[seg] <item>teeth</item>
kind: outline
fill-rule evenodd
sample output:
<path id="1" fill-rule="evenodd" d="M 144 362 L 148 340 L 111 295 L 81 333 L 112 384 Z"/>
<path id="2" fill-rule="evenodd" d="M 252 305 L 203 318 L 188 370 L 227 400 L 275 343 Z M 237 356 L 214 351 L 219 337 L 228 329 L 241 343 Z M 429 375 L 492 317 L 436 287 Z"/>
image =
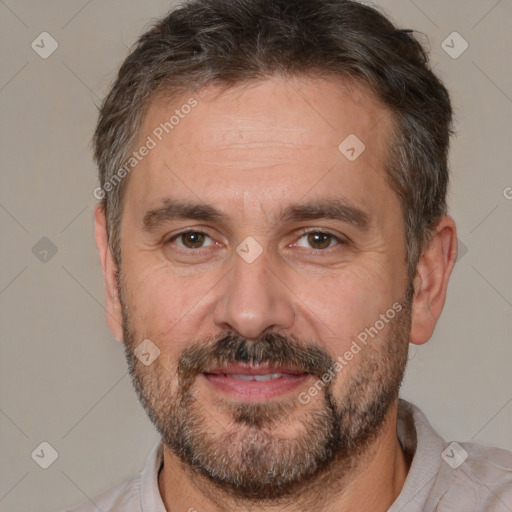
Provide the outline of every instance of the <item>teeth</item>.
<path id="1" fill-rule="evenodd" d="M 252 381 L 264 381 L 277 379 L 282 377 L 284 375 L 279 373 L 274 373 L 276 374 L 253 375 L 236 374 L 232 374 L 226 375 L 231 378 L 239 380 Z"/>

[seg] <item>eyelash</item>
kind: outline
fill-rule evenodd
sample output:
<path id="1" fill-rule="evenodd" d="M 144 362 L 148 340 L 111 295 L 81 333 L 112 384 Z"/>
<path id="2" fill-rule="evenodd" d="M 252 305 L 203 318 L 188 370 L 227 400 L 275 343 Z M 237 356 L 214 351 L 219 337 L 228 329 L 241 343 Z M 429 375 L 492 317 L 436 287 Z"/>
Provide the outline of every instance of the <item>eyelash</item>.
<path id="1" fill-rule="evenodd" d="M 311 248 L 312 251 L 329 252 L 334 249 L 339 245 L 347 245 L 350 241 L 347 239 L 343 239 L 330 232 L 319 229 L 308 229 L 300 232 L 297 241 L 293 243 L 293 247 L 297 245 L 298 240 L 312 233 L 330 236 L 332 240 L 338 243 L 334 246 L 328 247 L 324 249 L 319 249 Z M 174 235 L 164 243 L 166 245 L 173 242 L 177 239 L 186 234 L 191 233 L 203 235 L 213 240 L 205 231 L 191 229 L 182 231 Z M 182 250 L 189 252 L 199 252 L 209 247 L 202 247 L 194 249 L 177 246 Z"/>
<path id="2" fill-rule="evenodd" d="M 337 243 L 336 245 L 323 249 L 319 249 L 311 248 L 312 251 L 327 252 L 331 252 L 331 250 L 335 250 L 338 246 L 348 245 L 348 239 L 340 237 L 328 231 L 323 230 L 319 229 L 312 229 L 308 228 L 308 229 L 301 231 L 299 234 L 297 241 L 304 237 L 310 234 L 317 234 L 326 235 L 330 237 L 332 241 L 336 241 Z M 295 246 L 297 242 L 294 243 Z"/>

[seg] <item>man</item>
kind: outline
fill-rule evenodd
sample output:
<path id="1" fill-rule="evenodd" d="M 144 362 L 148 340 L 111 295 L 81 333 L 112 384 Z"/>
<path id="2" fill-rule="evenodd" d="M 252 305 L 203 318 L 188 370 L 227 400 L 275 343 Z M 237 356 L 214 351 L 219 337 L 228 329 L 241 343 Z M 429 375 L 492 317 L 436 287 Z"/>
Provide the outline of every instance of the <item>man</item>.
<path id="1" fill-rule="evenodd" d="M 76 511 L 170 512 L 199 511 L 512 511 L 512 454 L 465 443 L 447 443 L 435 433 L 419 409 L 398 399 L 409 343 L 422 344 L 430 339 L 442 310 L 457 251 L 455 223 L 446 213 L 447 157 L 451 119 L 450 97 L 430 69 L 424 52 L 409 31 L 399 30 L 373 8 L 346 0 L 196 0 L 176 10 L 143 35 L 123 66 L 102 107 L 94 141 L 101 186 L 97 189 L 96 236 L 107 289 L 107 322 L 115 337 L 124 343 L 130 372 L 139 398 L 163 439 L 150 455 L 146 468 Z"/>

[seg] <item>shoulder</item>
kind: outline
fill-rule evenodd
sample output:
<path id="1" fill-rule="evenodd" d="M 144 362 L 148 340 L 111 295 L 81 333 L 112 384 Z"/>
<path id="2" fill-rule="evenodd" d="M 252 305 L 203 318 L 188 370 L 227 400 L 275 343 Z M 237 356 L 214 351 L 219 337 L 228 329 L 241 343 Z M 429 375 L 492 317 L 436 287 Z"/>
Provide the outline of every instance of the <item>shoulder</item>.
<path id="1" fill-rule="evenodd" d="M 113 512 L 141 512 L 141 474 L 137 473 L 124 480 L 95 498 L 89 500 L 74 508 L 63 511 L 61 512 L 96 512 L 99 510 Z"/>
<path id="2" fill-rule="evenodd" d="M 61 512 L 96 512 L 100 511 L 109 512 L 142 512 L 143 510 L 154 512 L 165 512 L 165 508 L 161 499 L 158 487 L 158 474 L 163 462 L 163 445 L 159 441 L 152 450 L 147 459 L 146 465 L 143 471 L 130 476 L 102 494 L 72 509 L 67 509 Z"/>
<path id="3" fill-rule="evenodd" d="M 446 492 L 440 500 L 441 510 L 452 510 L 456 503 L 460 506 L 461 501 L 472 507 L 474 511 L 489 512 L 504 512 L 512 510 L 512 452 L 503 449 L 488 447 L 475 443 L 453 442 L 448 444 L 443 454 L 444 463 L 438 477 L 438 484 L 446 488 Z"/>
<path id="4" fill-rule="evenodd" d="M 461 466 L 470 477 L 490 491 L 497 493 L 502 491 L 507 492 L 508 500 L 508 505 L 512 507 L 512 452 L 504 449 L 489 447 L 474 443 L 459 443 L 468 454 L 467 458 Z"/>
<path id="5" fill-rule="evenodd" d="M 478 512 L 512 512 L 512 452 L 471 442 L 446 442 L 432 427 L 422 412 L 414 405 L 401 400 L 399 404 L 397 431 L 401 443 L 405 450 L 414 455 L 410 470 L 401 493 L 391 510 L 395 511 Z"/>

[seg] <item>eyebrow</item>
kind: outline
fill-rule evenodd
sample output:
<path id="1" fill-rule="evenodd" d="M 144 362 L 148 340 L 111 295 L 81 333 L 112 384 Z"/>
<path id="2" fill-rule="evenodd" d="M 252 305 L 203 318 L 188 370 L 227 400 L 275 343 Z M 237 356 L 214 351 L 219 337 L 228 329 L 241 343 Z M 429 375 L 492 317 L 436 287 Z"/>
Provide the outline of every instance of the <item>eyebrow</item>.
<path id="1" fill-rule="evenodd" d="M 278 222 L 288 222 L 320 219 L 324 218 L 341 221 L 353 225 L 362 231 L 368 230 L 370 223 L 370 216 L 363 210 L 351 204 L 346 199 L 326 199 L 290 205 L 283 209 L 278 216 Z M 165 199 L 162 206 L 153 209 L 146 212 L 143 218 L 143 227 L 145 231 L 151 232 L 157 229 L 167 222 L 174 220 L 190 219 L 208 222 L 226 223 L 228 219 L 226 215 L 214 207 L 206 204 L 189 202 L 180 200 Z"/>
<path id="2" fill-rule="evenodd" d="M 357 207 L 351 204 L 347 200 L 341 199 L 328 199 L 299 204 L 291 205 L 285 208 L 281 214 L 279 221 L 298 221 L 320 219 L 322 218 L 336 220 L 351 224 L 363 231 L 368 230 L 370 223 L 370 218 L 369 214 Z"/>
<path id="3" fill-rule="evenodd" d="M 205 204 L 197 203 L 193 203 L 177 200 L 164 199 L 163 206 L 150 210 L 144 215 L 143 222 L 144 231 L 153 231 L 158 228 L 163 224 L 169 221 L 181 219 L 191 219 L 212 222 L 221 222 L 225 219 L 225 215 L 213 207 Z"/>

